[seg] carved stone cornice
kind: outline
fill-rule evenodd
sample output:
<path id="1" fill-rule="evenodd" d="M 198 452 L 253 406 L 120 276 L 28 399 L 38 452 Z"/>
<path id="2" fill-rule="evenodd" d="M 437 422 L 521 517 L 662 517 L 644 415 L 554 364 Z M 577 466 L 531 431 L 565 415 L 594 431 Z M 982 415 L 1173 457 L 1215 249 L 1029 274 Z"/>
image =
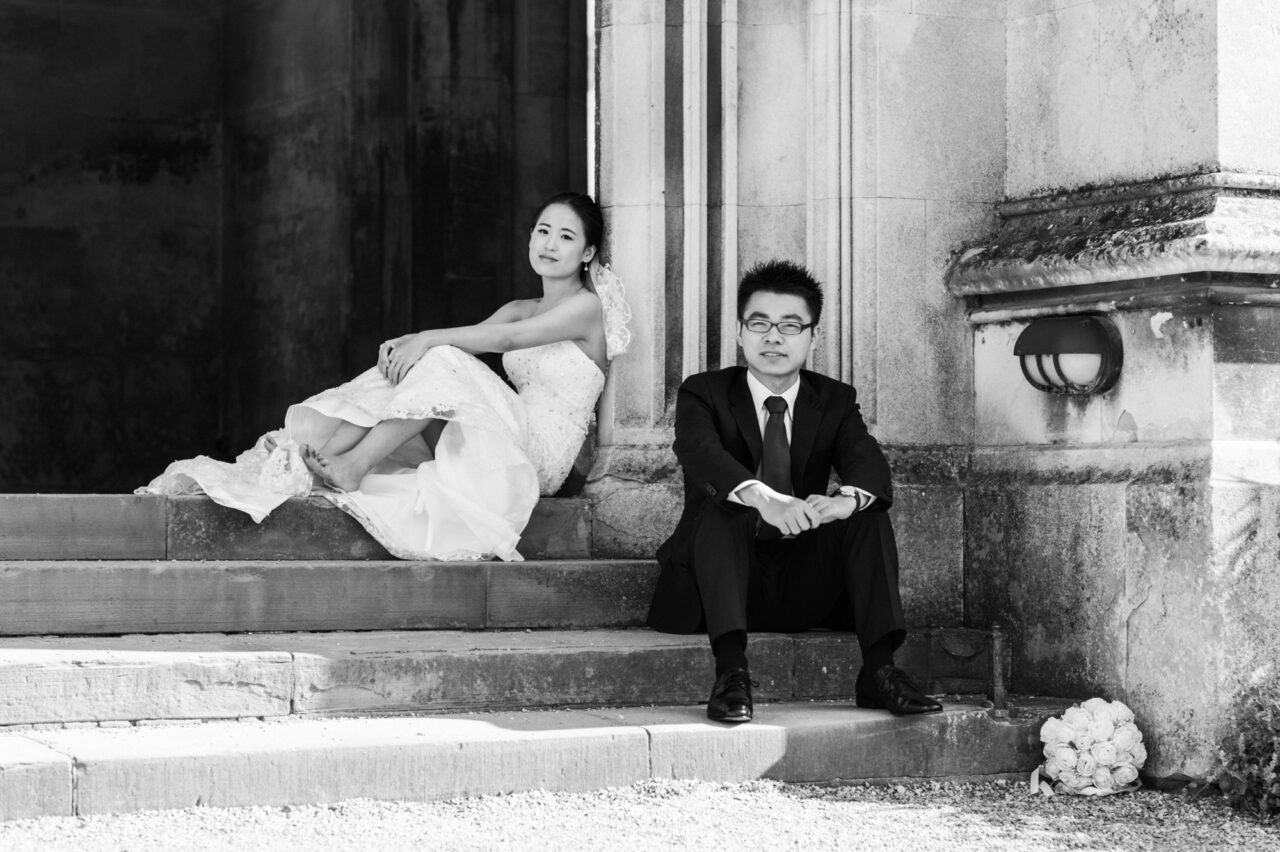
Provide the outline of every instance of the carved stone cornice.
<path id="1" fill-rule="evenodd" d="M 1206 299 L 1269 301 L 1280 296 L 1280 176 L 1230 173 L 1207 173 L 1110 187 L 1073 190 L 1048 196 L 1009 201 L 1000 206 L 1001 227 L 992 240 L 960 250 L 953 258 L 947 277 L 949 291 L 968 300 L 971 310 L 1000 314 L 1042 306 L 1037 312 L 1053 312 L 1117 304 L 1116 300 L 1169 297 L 1195 290 Z"/>

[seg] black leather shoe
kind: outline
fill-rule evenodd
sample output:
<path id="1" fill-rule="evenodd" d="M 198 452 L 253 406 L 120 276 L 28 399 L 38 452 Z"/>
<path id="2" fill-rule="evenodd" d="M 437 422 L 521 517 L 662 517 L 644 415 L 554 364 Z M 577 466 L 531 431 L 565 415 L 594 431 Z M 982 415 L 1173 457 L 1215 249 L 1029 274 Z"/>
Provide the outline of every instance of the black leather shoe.
<path id="1" fill-rule="evenodd" d="M 707 717 L 714 721 L 730 723 L 751 722 L 753 714 L 752 688 L 759 684 L 752 680 L 748 671 L 744 669 L 737 669 L 722 674 L 716 680 L 707 704 Z"/>
<path id="2" fill-rule="evenodd" d="M 894 715 L 909 715 L 942 711 L 942 706 L 939 702 L 924 694 L 904 670 L 893 665 L 886 665 L 868 674 L 865 668 L 858 674 L 855 689 L 857 707 L 887 709 Z"/>

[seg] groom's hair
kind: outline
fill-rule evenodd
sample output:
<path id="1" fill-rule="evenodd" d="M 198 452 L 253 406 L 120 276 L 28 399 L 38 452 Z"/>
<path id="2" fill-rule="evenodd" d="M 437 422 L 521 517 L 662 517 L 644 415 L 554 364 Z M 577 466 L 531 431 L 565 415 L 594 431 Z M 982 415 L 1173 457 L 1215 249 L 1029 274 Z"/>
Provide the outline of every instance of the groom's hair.
<path id="1" fill-rule="evenodd" d="M 819 322 L 823 300 L 823 295 L 820 284 L 806 268 L 788 260 L 771 260 L 755 264 L 745 273 L 738 288 L 737 305 L 740 318 L 747 303 L 754 294 L 761 291 L 801 297 L 807 303 L 811 316 L 811 322 Z"/>

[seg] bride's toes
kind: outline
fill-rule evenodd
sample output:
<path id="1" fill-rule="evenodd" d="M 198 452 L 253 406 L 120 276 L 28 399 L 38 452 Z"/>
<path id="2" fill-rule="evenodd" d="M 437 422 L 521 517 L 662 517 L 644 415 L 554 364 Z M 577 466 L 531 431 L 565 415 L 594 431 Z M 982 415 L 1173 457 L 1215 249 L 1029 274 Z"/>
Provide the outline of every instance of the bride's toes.
<path id="1" fill-rule="evenodd" d="M 307 468 L 325 485 L 336 490 L 340 490 L 333 479 L 333 473 L 330 467 L 328 460 L 309 445 L 303 445 L 300 449 L 300 453 Z"/>
<path id="2" fill-rule="evenodd" d="M 348 482 L 349 477 L 345 477 L 333 460 L 327 458 L 314 448 L 308 445 L 303 445 L 299 450 L 306 467 L 326 486 L 336 491 L 345 492 L 358 489 L 358 481 Z"/>
<path id="3" fill-rule="evenodd" d="M 278 443 L 274 435 L 267 433 L 269 434 L 264 435 L 263 445 L 267 452 L 271 452 L 275 450 L 278 445 Z"/>

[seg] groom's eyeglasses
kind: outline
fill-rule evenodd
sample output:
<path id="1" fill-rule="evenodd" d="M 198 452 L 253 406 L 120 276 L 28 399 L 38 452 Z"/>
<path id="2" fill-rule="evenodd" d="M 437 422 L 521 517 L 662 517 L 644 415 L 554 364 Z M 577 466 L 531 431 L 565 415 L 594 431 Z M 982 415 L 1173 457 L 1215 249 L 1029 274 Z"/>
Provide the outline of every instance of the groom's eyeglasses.
<path id="1" fill-rule="evenodd" d="M 816 326 L 816 322 L 808 323 L 801 323 L 793 321 L 784 321 L 775 323 L 761 318 L 739 320 L 746 329 L 754 333 L 761 334 L 767 333 L 776 327 L 781 334 L 788 336 L 792 336 L 800 334 L 807 329 Z"/>

